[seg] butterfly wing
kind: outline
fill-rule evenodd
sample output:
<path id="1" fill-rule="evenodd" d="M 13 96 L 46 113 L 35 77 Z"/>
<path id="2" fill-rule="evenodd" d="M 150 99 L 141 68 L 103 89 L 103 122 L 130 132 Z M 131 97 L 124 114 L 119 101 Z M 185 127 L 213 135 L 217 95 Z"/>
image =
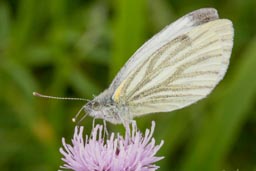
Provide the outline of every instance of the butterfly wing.
<path id="1" fill-rule="evenodd" d="M 233 44 L 233 29 L 232 24 L 229 20 L 223 19 L 217 19 L 217 12 L 212 9 L 202 9 L 191 13 L 180 19 L 165 29 L 143 45 L 128 62 L 120 72 L 118 77 L 112 82 L 112 87 L 117 86 L 112 97 L 115 102 L 127 105 L 133 116 L 137 116 L 149 113 L 173 111 L 191 104 L 207 96 L 224 76 L 228 66 Z M 202 19 L 203 15 L 206 18 Z M 174 28 L 174 34 L 172 31 Z"/>
<path id="2" fill-rule="evenodd" d="M 135 68 L 139 66 L 139 64 L 145 62 L 154 52 L 165 44 L 170 41 L 176 37 L 185 33 L 201 24 L 214 20 L 218 19 L 218 14 L 216 10 L 212 8 L 204 8 L 192 12 L 184 16 L 177 20 L 173 23 L 167 26 L 140 47 L 121 69 L 117 75 L 112 82 L 110 86 L 111 89 L 114 90 L 119 86 L 120 86 L 121 82 L 128 77 L 128 75 L 132 73 Z"/>

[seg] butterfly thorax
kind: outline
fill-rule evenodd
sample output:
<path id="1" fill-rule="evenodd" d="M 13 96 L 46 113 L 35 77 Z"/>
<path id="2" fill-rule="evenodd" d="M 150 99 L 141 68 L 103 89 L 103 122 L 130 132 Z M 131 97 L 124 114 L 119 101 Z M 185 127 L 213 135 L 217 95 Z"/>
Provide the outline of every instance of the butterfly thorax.
<path id="1" fill-rule="evenodd" d="M 128 109 L 125 104 L 116 103 L 112 98 L 112 93 L 108 90 L 106 90 L 100 94 L 86 104 L 84 110 L 85 108 L 85 112 L 89 114 L 91 117 L 96 118 L 100 118 L 110 122 L 114 124 L 120 124 L 125 122 L 128 120 L 130 120 Z"/>

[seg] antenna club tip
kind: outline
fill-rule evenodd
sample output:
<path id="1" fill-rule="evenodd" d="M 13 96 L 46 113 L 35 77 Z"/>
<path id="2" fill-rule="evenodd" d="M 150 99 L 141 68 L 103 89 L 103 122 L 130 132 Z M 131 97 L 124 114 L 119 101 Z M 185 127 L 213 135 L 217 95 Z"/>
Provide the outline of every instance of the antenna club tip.
<path id="1" fill-rule="evenodd" d="M 76 122 L 76 119 L 74 118 L 72 118 L 72 122 Z"/>
<path id="2" fill-rule="evenodd" d="M 31 93 L 34 95 L 32 96 L 37 96 L 38 93 L 36 92 Z"/>

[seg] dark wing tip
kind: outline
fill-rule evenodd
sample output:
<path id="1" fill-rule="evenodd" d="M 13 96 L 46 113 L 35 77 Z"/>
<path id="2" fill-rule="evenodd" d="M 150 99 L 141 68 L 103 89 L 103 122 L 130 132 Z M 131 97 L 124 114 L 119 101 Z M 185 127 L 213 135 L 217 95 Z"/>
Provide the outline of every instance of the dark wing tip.
<path id="1" fill-rule="evenodd" d="M 213 8 L 203 8 L 198 10 L 197 10 L 190 13 L 188 15 L 193 23 L 194 26 L 199 25 L 215 20 L 219 18 L 217 10 Z"/>

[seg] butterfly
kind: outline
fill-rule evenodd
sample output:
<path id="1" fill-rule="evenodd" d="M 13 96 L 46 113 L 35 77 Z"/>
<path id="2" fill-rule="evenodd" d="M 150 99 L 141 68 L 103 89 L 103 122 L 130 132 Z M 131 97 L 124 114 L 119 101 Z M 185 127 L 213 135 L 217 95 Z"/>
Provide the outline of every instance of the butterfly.
<path id="1" fill-rule="evenodd" d="M 81 111 L 85 111 L 85 115 L 81 118 L 83 119 L 87 114 L 95 118 L 101 118 L 112 123 L 117 124 L 131 122 L 133 118 L 152 113 L 167 112 L 183 108 L 198 101 L 206 97 L 224 77 L 228 67 L 233 45 L 234 30 L 231 21 L 227 19 L 219 19 L 217 10 L 212 8 L 203 8 L 187 14 L 166 27 L 141 46 L 132 56 L 121 69 L 108 88 L 92 100 L 87 102 L 80 110 L 74 119 L 75 122 Z"/>

